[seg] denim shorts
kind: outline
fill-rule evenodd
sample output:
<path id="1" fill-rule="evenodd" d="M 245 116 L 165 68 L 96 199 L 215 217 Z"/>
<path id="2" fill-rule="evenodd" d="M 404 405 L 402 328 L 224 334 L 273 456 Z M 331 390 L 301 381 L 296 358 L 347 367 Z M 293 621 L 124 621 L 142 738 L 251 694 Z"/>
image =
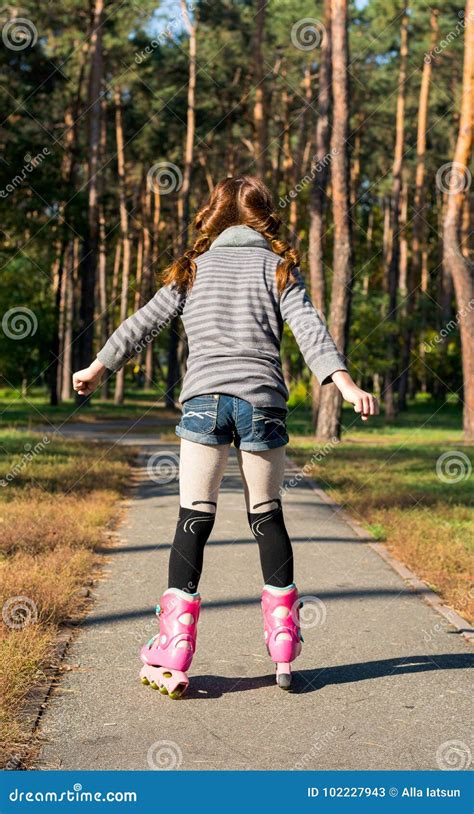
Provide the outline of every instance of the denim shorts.
<path id="1" fill-rule="evenodd" d="M 179 437 L 202 444 L 210 445 L 229 444 L 234 443 L 235 447 L 245 451 L 258 452 L 285 445 L 289 440 L 286 428 L 286 409 L 271 407 L 256 407 L 240 398 L 224 394 L 207 394 L 194 397 L 184 402 L 181 420 L 176 429 L 176 433 Z"/>

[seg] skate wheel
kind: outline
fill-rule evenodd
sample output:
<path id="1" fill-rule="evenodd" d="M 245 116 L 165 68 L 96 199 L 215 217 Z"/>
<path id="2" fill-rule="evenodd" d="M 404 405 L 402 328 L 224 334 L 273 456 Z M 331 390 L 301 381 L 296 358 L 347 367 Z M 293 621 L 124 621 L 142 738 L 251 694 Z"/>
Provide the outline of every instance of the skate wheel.
<path id="1" fill-rule="evenodd" d="M 291 675 L 286 674 L 282 674 L 282 675 L 277 676 L 277 683 L 280 688 L 284 690 L 289 690 L 291 686 Z"/>
<path id="2" fill-rule="evenodd" d="M 173 692 L 169 693 L 169 697 L 174 700 L 181 698 L 184 694 L 186 690 L 186 685 L 182 684 L 184 685 L 179 685 Z"/>
<path id="3" fill-rule="evenodd" d="M 168 694 L 168 690 L 167 689 L 164 685 L 160 685 L 159 688 L 158 688 L 161 694 L 166 695 Z"/>
<path id="4" fill-rule="evenodd" d="M 146 677 L 147 676 L 142 676 L 140 679 L 142 684 L 145 685 L 149 685 L 149 683 L 150 683 Z"/>
<path id="5" fill-rule="evenodd" d="M 279 687 L 284 690 L 289 690 L 291 686 L 292 678 L 291 669 L 289 664 L 283 663 L 277 663 L 276 682 Z"/>

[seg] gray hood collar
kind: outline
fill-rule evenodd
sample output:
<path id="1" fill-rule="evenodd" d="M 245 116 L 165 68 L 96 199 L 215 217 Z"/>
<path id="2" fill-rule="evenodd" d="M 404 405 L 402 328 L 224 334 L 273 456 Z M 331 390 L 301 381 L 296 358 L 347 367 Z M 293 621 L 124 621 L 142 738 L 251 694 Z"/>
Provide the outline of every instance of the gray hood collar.
<path id="1" fill-rule="evenodd" d="M 269 243 L 259 232 L 245 225 L 231 226 L 222 231 L 212 243 L 210 248 L 233 247 L 243 246 L 246 247 L 257 247 L 266 249 L 270 249 Z"/>

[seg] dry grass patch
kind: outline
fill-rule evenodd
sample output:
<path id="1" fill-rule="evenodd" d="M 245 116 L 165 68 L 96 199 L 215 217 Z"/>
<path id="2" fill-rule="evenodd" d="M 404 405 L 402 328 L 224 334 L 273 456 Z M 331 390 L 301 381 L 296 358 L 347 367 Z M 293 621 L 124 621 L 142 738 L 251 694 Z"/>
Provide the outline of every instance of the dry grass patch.
<path id="1" fill-rule="evenodd" d="M 0 550 L 7 555 L 22 550 L 33 554 L 53 549 L 58 545 L 74 548 L 83 547 L 90 548 L 98 544 L 101 539 L 103 529 L 110 520 L 117 496 L 116 492 L 109 490 L 95 490 L 84 496 L 70 494 L 57 498 L 37 490 L 30 490 L 28 494 L 0 505 Z"/>
<path id="2" fill-rule="evenodd" d="M 411 568 L 432 587 L 438 591 L 448 605 L 456 610 L 472 623 L 474 622 L 473 559 L 472 549 L 473 529 L 472 517 L 467 510 L 461 507 L 450 509 L 442 506 L 435 512 L 424 509 L 416 509 L 405 512 L 395 510 L 389 511 L 376 511 L 371 514 L 372 523 L 384 531 L 389 550 Z"/>
<path id="3" fill-rule="evenodd" d="M 41 666 L 46 660 L 50 652 L 55 633 L 55 629 L 44 629 L 35 624 L 22 630 L 10 631 L 4 628 L 0 633 L 0 762 L 3 767 L 10 757 L 17 751 L 21 753 L 25 747 L 25 742 L 29 734 L 19 716 L 20 711 L 31 687 L 43 677 Z"/>
<path id="4" fill-rule="evenodd" d="M 77 611 L 79 602 L 78 591 L 89 573 L 95 558 L 93 552 L 83 549 L 72 549 L 64 545 L 39 556 L 23 553 L 19 553 L 0 564 L 0 602 L 3 608 L 11 597 L 26 596 L 33 603 L 39 624 L 58 624 Z"/>
<path id="5" fill-rule="evenodd" d="M 2 744 L 2 766 L 12 753 L 23 755 L 29 735 L 22 717 L 23 702 L 30 689 L 41 676 L 43 667 L 52 651 L 59 625 L 79 612 L 85 600 L 79 593 L 97 558 L 93 548 L 104 541 L 104 529 L 113 522 L 117 512 L 117 501 L 130 481 L 130 463 L 134 454 L 133 449 L 52 438 L 37 454 L 25 456 L 25 450 L 33 449 L 42 437 L 15 431 L 0 433 L 0 476 L 8 482 L 0 491 L 0 605 L 4 613 L 0 629 L 0 740 Z M 15 613 L 15 606 L 25 604 L 21 597 L 26 597 L 26 608 Z"/>
<path id="6" fill-rule="evenodd" d="M 470 622 L 474 622 L 473 562 L 474 544 L 474 524 L 472 479 L 467 468 L 464 476 L 450 480 L 439 476 L 439 459 L 447 452 L 460 449 L 472 461 L 474 449 L 459 444 L 460 439 L 453 434 L 438 439 L 432 428 L 428 428 L 426 440 L 422 431 L 413 432 L 398 430 L 395 445 L 390 433 L 384 438 L 384 431 L 380 429 L 380 443 L 374 445 L 373 438 L 361 430 L 357 443 L 352 439 L 330 448 L 318 458 L 314 439 L 292 438 L 292 451 L 297 462 L 303 468 L 362 524 L 369 528 L 380 539 L 386 541 L 390 550 L 436 590 L 446 603 L 458 611 Z"/>

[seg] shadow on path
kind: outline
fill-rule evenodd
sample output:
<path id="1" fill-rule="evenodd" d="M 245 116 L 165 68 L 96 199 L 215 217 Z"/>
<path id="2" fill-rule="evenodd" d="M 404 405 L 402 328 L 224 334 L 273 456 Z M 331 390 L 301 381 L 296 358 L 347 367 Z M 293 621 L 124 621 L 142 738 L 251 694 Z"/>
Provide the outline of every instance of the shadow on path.
<path id="1" fill-rule="evenodd" d="M 474 654 L 436 654 L 435 656 L 427 655 L 418 655 L 326 667 L 316 669 L 294 670 L 291 693 L 296 694 L 305 694 L 315 692 L 326 686 L 351 683 L 403 674 L 407 675 L 438 670 L 466 669 L 474 667 Z M 227 677 L 216 675 L 197 675 L 192 678 L 188 692 L 182 701 L 201 699 L 214 699 L 233 692 L 241 692 L 275 685 L 275 678 L 273 674 L 251 677 Z M 276 692 L 282 692 L 277 687 Z"/>

